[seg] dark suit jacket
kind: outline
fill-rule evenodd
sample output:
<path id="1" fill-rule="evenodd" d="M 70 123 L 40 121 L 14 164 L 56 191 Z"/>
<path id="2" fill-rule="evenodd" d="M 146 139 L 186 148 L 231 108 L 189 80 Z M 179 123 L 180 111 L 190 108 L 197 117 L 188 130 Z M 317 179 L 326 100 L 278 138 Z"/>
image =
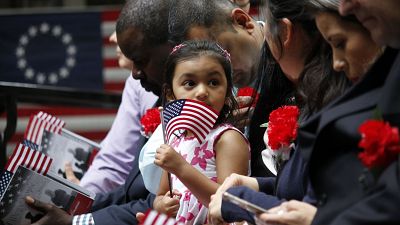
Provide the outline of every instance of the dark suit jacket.
<path id="1" fill-rule="evenodd" d="M 134 161 L 133 168 L 128 177 L 126 183 L 108 194 L 98 194 L 92 207 L 92 214 L 96 225 L 111 225 L 138 224 L 135 216 L 137 212 L 145 212 L 152 207 L 155 195 L 149 193 L 145 187 L 138 165 L 139 151 L 138 151 Z"/>
<path id="2" fill-rule="evenodd" d="M 374 65 L 362 80 L 341 97 L 305 122 L 299 131 L 298 143 L 305 159 L 308 160 L 310 180 L 318 200 L 318 210 L 312 224 L 367 224 L 371 221 L 377 221 L 377 225 L 385 221 L 397 220 L 396 224 L 400 224 L 400 218 L 398 214 L 398 207 L 400 203 L 400 184 L 398 180 L 398 170 L 394 164 L 388 168 L 377 183 L 373 175 L 362 164 L 357 155 L 363 149 L 357 148 L 361 137 L 358 130 L 359 126 L 367 120 L 373 118 L 378 107 L 386 120 L 390 117 L 398 118 L 400 103 L 399 99 L 400 81 L 400 58 L 397 51 L 388 48 L 384 54 Z M 399 120 L 388 121 L 399 127 Z"/>

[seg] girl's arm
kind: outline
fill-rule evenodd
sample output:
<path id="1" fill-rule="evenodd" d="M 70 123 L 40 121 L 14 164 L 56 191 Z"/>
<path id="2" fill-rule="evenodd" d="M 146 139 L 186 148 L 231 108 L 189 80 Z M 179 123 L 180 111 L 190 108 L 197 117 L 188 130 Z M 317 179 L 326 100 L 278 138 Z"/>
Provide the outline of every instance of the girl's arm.
<path id="1" fill-rule="evenodd" d="M 217 183 L 222 184 L 227 177 L 234 173 L 247 176 L 248 175 L 249 167 L 250 153 L 248 144 L 245 138 L 238 132 L 234 130 L 229 130 L 223 133 L 218 141 L 215 146 L 216 152 L 217 178 Z"/>
<path id="2" fill-rule="evenodd" d="M 220 184 L 232 173 L 247 175 L 249 162 L 249 150 L 247 142 L 241 134 L 233 130 L 228 130 L 222 134 L 220 138 L 215 145 L 216 157 L 217 183 L 214 182 L 207 177 L 188 163 L 172 148 L 166 145 L 162 145 L 157 151 L 159 154 L 155 161 L 156 164 L 176 175 L 181 181 L 197 198 L 203 205 L 208 206 L 210 200 L 210 196 L 215 193 Z"/>
<path id="3" fill-rule="evenodd" d="M 161 177 L 159 189 L 156 197 L 153 203 L 153 208 L 157 211 L 161 213 L 163 213 L 171 217 L 177 216 L 176 215 L 179 209 L 179 198 L 174 197 L 172 198 L 170 197 L 168 179 L 168 173 L 164 170 L 162 175 Z M 180 194 L 175 190 L 173 190 L 173 195 L 175 196 L 179 196 Z"/>
<path id="4" fill-rule="evenodd" d="M 168 176 L 168 172 L 164 170 L 163 169 L 162 175 L 160 181 L 159 190 L 158 188 L 157 196 L 162 195 L 163 195 L 167 192 L 169 191 Z"/>

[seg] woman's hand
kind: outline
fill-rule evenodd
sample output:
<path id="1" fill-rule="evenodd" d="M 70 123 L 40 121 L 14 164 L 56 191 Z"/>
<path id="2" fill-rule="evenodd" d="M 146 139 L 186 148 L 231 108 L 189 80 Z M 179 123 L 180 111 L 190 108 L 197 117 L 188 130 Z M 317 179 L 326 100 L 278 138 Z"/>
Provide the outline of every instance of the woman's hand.
<path id="1" fill-rule="evenodd" d="M 310 225 L 316 213 L 317 209 L 316 207 L 307 203 L 294 200 L 282 203 L 280 206 L 268 210 L 272 213 L 264 213 L 259 215 L 258 219 L 265 223 L 270 224 L 294 225 Z"/>
<path id="2" fill-rule="evenodd" d="M 170 196 L 171 196 L 169 191 L 164 195 L 160 195 L 156 197 L 153 203 L 153 208 L 157 211 L 164 214 L 168 215 L 170 217 L 174 217 L 176 216 L 180 206 L 179 204 L 179 200 L 182 194 L 178 191 L 174 189 L 173 191 L 173 195 L 172 199 Z"/>
<path id="3" fill-rule="evenodd" d="M 182 157 L 175 149 L 168 145 L 164 144 L 162 144 L 156 151 L 156 153 L 154 163 L 170 173 L 177 174 L 186 162 Z"/>
<path id="4" fill-rule="evenodd" d="M 218 224 L 223 223 L 223 218 L 221 212 L 222 203 L 222 199 L 223 193 L 229 189 L 230 188 L 236 186 L 246 186 L 253 189 L 258 191 L 258 183 L 256 179 L 254 178 L 236 174 L 231 174 L 230 176 L 226 178 L 222 185 L 218 188 L 215 194 L 211 196 L 211 200 L 209 204 L 209 221 L 213 222 L 213 224 Z"/>
<path id="5" fill-rule="evenodd" d="M 245 186 L 250 188 L 256 191 L 259 191 L 259 187 L 256 178 L 251 177 L 233 173 L 228 177 L 227 177 L 223 183 L 216 192 L 220 191 L 224 192 L 228 189 L 232 187 L 239 186 Z"/>

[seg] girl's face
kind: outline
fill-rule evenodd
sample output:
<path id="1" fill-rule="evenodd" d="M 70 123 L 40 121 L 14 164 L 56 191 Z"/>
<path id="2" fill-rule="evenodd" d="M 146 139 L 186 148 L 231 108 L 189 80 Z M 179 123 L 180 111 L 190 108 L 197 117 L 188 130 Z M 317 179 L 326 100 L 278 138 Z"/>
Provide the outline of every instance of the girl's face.
<path id="1" fill-rule="evenodd" d="M 337 13 L 325 12 L 321 12 L 316 17 L 316 22 L 317 26 L 325 40 L 330 44 L 333 54 L 333 67 L 335 71 L 343 71 L 350 80 L 354 82 L 361 78 L 367 71 L 382 51 L 380 47 L 372 40 L 369 33 L 358 23 L 346 20 L 340 17 Z"/>
<path id="2" fill-rule="evenodd" d="M 217 60 L 210 56 L 206 56 L 206 55 L 182 61 L 177 63 L 173 77 L 172 84 L 172 90 L 176 99 L 191 99 L 201 101 L 208 105 L 218 112 L 220 112 L 224 105 L 227 94 L 227 79 L 223 67 Z"/>

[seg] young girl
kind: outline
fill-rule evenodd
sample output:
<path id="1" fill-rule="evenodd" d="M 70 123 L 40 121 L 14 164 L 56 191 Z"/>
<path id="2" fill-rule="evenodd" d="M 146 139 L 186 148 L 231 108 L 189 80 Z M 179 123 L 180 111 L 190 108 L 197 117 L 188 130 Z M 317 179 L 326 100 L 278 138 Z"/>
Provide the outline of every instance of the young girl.
<path id="1" fill-rule="evenodd" d="M 186 131 L 170 140 L 169 145 L 163 144 L 157 150 L 154 163 L 165 170 L 161 180 L 158 195 L 154 202 L 154 209 L 172 216 L 176 215 L 177 220 L 189 224 L 206 224 L 207 210 L 210 199 L 224 179 L 232 173 L 248 174 L 249 160 L 249 148 L 247 140 L 242 133 L 231 125 L 225 122 L 232 119 L 233 111 L 237 105 L 232 92 L 232 82 L 230 57 L 228 52 L 215 43 L 203 41 L 189 41 L 175 47 L 167 60 L 164 87 L 164 95 L 167 100 L 184 99 L 190 99 L 203 102 L 219 113 L 216 124 L 201 144 L 194 137 L 191 133 Z M 167 172 L 171 173 L 172 188 L 175 196 L 180 196 L 180 199 L 170 197 Z"/>

